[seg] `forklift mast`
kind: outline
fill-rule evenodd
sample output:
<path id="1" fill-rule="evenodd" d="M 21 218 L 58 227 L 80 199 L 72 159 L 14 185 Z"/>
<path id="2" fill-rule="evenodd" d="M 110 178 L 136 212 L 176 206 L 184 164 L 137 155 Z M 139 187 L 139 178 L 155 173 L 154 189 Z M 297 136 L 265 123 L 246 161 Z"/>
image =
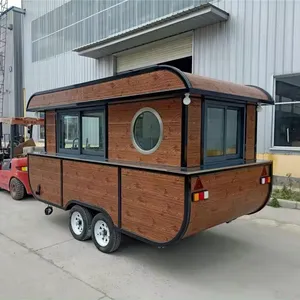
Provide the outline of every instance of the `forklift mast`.
<path id="1" fill-rule="evenodd" d="M 3 143 L 2 138 L 3 140 L 3 134 L 2 123 L 0 123 L 0 150 L 4 149 L 3 148 L 3 144 L 1 143 Z"/>

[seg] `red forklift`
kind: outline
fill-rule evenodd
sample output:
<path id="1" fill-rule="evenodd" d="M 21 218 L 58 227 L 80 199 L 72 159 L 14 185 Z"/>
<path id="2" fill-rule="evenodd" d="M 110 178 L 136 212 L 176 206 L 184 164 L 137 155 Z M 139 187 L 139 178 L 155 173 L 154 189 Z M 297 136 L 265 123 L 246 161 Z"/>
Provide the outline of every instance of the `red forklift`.
<path id="1" fill-rule="evenodd" d="M 39 151 L 44 149 L 44 147 L 40 148 L 37 147 L 32 137 L 33 133 L 33 126 L 37 125 L 44 126 L 44 119 L 40 118 L 17 117 L 15 118 L 0 118 L 0 189 L 6 190 L 10 192 L 12 198 L 16 200 L 22 200 L 27 195 L 31 195 L 31 191 L 28 178 L 27 165 L 27 153 L 30 152 Z M 10 134 L 3 134 L 3 125 L 10 129 Z M 26 141 L 24 136 L 26 128 L 29 137 Z"/>

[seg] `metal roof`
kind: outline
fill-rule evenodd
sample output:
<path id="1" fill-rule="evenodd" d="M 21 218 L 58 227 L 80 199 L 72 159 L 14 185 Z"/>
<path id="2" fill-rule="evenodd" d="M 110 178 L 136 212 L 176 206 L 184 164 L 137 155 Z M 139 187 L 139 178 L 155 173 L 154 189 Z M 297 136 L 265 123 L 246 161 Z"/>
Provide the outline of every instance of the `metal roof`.
<path id="1" fill-rule="evenodd" d="M 229 15 L 226 11 L 222 10 L 211 4 L 205 4 L 200 6 L 186 9 L 179 13 L 169 15 L 136 27 L 130 29 L 101 40 L 80 47 L 72 50 L 79 53 L 79 55 L 93 58 L 97 58 L 122 51 L 168 37 L 192 30 L 201 27 L 227 20 Z"/>

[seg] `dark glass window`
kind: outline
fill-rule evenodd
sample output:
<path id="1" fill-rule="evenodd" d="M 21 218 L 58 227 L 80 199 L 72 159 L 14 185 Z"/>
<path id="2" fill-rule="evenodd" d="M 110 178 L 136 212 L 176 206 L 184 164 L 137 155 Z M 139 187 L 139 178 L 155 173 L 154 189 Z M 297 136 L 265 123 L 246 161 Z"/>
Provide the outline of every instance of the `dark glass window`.
<path id="1" fill-rule="evenodd" d="M 233 109 L 227 109 L 226 130 L 226 155 L 236 155 L 238 152 L 238 147 L 239 133 L 238 128 L 239 124 L 239 110 Z"/>
<path id="2" fill-rule="evenodd" d="M 276 92 L 275 115 L 274 145 L 274 146 L 295 147 L 300 147 L 300 75 L 296 76 L 291 76 L 280 78 L 276 80 Z"/>
<path id="3" fill-rule="evenodd" d="M 92 112 L 85 110 L 75 110 L 69 113 L 65 113 L 63 112 L 59 114 L 59 151 L 79 155 L 83 154 L 86 155 L 92 155 L 105 156 L 105 113 L 103 109 Z"/>
<path id="4" fill-rule="evenodd" d="M 61 115 L 60 122 L 60 149 L 77 150 L 79 150 L 79 115 L 69 115 L 65 114 L 67 115 Z"/>
<path id="5" fill-rule="evenodd" d="M 137 150 L 141 152 L 148 152 L 146 153 L 154 152 L 158 148 L 160 143 L 162 139 L 162 122 L 160 117 L 157 112 L 149 108 L 145 108 L 138 112 L 133 121 L 132 135 L 133 137 L 133 143 Z"/>
<path id="6" fill-rule="evenodd" d="M 222 108 L 208 107 L 207 112 L 207 145 L 206 152 L 208 157 L 219 156 L 224 155 L 224 137 L 223 139 L 224 131 L 224 118 L 225 120 L 224 108 Z"/>
<path id="7" fill-rule="evenodd" d="M 244 129 L 244 106 L 223 105 L 212 101 L 209 101 L 206 106 L 205 138 L 204 145 L 204 164 L 208 164 L 233 159 L 243 159 Z"/>

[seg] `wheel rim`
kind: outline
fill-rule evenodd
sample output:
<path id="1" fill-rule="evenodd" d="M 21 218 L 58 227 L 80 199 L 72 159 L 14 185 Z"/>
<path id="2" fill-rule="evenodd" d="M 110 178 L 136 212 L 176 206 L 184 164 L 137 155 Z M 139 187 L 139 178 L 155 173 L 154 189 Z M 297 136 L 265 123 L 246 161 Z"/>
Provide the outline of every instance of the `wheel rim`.
<path id="1" fill-rule="evenodd" d="M 100 220 L 98 221 L 97 221 L 94 227 L 94 235 L 97 242 L 101 247 L 105 247 L 109 244 L 110 238 L 110 231 L 108 226 L 107 223 L 101 220 Z"/>
<path id="2" fill-rule="evenodd" d="M 84 222 L 82 216 L 79 212 L 76 211 L 75 213 L 74 211 L 71 217 L 71 226 L 73 231 L 76 235 L 80 235 L 83 231 L 84 227 Z"/>

